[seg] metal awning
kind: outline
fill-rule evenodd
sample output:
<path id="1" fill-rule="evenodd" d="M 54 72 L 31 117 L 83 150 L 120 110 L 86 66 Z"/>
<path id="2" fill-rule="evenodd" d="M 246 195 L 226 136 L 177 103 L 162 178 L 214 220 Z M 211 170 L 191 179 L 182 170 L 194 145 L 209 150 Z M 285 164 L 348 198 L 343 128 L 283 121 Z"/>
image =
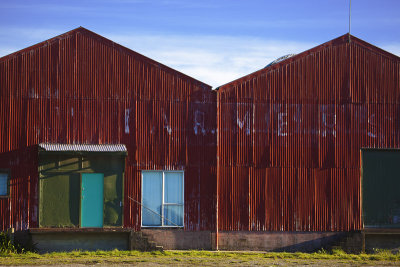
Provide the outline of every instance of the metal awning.
<path id="1" fill-rule="evenodd" d="M 38 147 L 45 151 L 60 152 L 114 152 L 121 152 L 126 153 L 127 149 L 125 145 L 123 144 L 68 144 L 48 143 L 40 143 Z"/>

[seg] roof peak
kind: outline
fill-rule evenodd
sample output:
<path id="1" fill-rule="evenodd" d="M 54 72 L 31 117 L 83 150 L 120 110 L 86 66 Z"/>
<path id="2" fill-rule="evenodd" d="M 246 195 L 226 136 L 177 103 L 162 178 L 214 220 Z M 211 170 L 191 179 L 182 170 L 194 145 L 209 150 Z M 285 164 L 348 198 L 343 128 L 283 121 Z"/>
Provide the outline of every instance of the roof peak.
<path id="1" fill-rule="evenodd" d="M 80 26 L 69 31 L 56 36 L 33 45 L 25 48 L 4 56 L 0 58 L 0 62 L 8 59 L 12 57 L 18 56 L 29 51 L 36 49 L 40 47 L 45 46 L 54 41 L 68 37 L 73 35 L 77 33 L 84 35 L 102 43 L 103 44 L 111 47 L 118 50 L 119 52 L 128 54 L 141 61 L 146 63 L 157 67 L 169 72 L 173 72 L 179 76 L 191 79 L 191 80 L 195 81 L 204 88 L 211 87 L 207 84 L 198 80 L 179 71 L 165 65 L 141 54 L 131 49 L 117 43 L 101 35 L 87 29 L 81 26 Z"/>
<path id="2" fill-rule="evenodd" d="M 347 43 L 353 43 L 361 46 L 374 52 L 382 54 L 390 58 L 395 58 L 400 61 L 400 57 L 390 53 L 359 38 L 349 33 L 344 34 L 340 36 L 316 46 L 295 55 L 290 57 L 285 58 L 277 62 L 274 64 L 270 64 L 263 68 L 253 72 L 249 74 L 234 80 L 230 82 L 217 87 L 217 90 L 226 86 L 234 84 L 249 79 L 249 76 L 253 76 L 264 71 L 267 71 L 278 68 L 283 65 L 289 64 L 291 62 L 296 60 L 309 54 L 323 49 L 327 47 L 339 45 Z"/>

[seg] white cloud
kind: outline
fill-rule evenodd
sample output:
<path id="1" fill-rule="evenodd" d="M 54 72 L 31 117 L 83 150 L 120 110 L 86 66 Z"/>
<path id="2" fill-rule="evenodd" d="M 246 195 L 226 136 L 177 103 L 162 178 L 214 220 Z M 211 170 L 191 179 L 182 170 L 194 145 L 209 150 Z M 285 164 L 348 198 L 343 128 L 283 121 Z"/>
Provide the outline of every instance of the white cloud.
<path id="1" fill-rule="evenodd" d="M 18 50 L 14 49 L 14 47 L 8 46 L 1 46 L 0 44 L 0 57 L 10 54 Z"/>
<path id="2" fill-rule="evenodd" d="M 0 57 L 1 57 L 14 52 L 25 48 L 48 39 L 52 38 L 61 34 L 67 30 L 52 28 L 34 28 L 6 27 L 0 27 L 0 40 L 3 40 L 0 44 Z"/>
<path id="3" fill-rule="evenodd" d="M 382 49 L 387 51 L 391 53 L 400 57 L 400 43 L 394 43 L 392 44 L 388 44 L 379 46 L 382 48 Z"/>
<path id="4" fill-rule="evenodd" d="M 115 35 L 111 34 L 105 36 L 133 50 L 153 59 L 204 82 L 216 87 L 262 68 L 272 61 L 281 56 L 291 53 L 299 53 L 316 45 L 311 43 L 276 40 L 269 40 L 251 37 L 211 36 L 200 36 L 134 35 Z"/>
<path id="5" fill-rule="evenodd" d="M 278 40 L 241 36 L 214 36 L 194 35 L 190 36 L 182 35 L 146 34 L 115 34 L 99 33 L 104 36 L 139 53 L 215 87 L 219 86 L 265 67 L 270 62 L 286 54 L 302 52 L 319 44 L 313 43 Z M 17 39 L 19 43 L 0 43 L 0 57 L 60 34 L 63 30 L 49 29 L 12 29 L 14 36 L 10 36 L 10 30 L 0 27 L 0 36 L 7 40 Z M 381 44 L 380 47 L 400 57 L 400 45 L 396 43 L 390 44 Z"/>
<path id="6" fill-rule="evenodd" d="M 9 35 L 30 40 L 36 40 L 43 41 L 54 37 L 63 33 L 63 30 L 52 28 L 24 28 L 16 27 L 12 28 L 0 27 L 0 34 L 3 35 Z"/>

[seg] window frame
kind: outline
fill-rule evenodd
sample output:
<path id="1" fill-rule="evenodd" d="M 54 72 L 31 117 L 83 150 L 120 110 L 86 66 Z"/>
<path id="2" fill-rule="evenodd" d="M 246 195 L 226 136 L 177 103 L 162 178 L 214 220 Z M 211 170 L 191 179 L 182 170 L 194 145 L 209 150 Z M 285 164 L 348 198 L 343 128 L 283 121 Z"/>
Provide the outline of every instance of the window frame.
<path id="1" fill-rule="evenodd" d="M 0 173 L 2 174 L 6 174 L 7 176 L 7 193 L 4 195 L 0 195 L 0 198 L 9 198 L 10 196 L 10 170 L 8 169 L 0 169 Z"/>
<path id="2" fill-rule="evenodd" d="M 185 181 L 184 170 L 142 170 L 141 173 L 141 204 L 143 203 L 143 185 L 144 173 L 149 172 L 162 172 L 162 194 L 161 199 L 162 197 L 161 208 L 161 225 L 148 225 L 150 226 L 143 225 L 143 209 L 145 209 L 141 206 L 141 227 L 146 228 L 184 228 L 185 222 L 185 208 L 184 210 L 185 205 L 184 201 L 185 197 L 184 192 L 185 185 Z M 178 173 L 182 174 L 182 204 L 174 203 L 166 203 L 164 202 L 165 192 L 165 173 Z M 175 206 L 173 205 L 179 206 L 177 205 L 182 206 L 182 225 L 177 226 L 175 225 L 168 225 L 164 224 L 164 207 L 171 206 Z"/>

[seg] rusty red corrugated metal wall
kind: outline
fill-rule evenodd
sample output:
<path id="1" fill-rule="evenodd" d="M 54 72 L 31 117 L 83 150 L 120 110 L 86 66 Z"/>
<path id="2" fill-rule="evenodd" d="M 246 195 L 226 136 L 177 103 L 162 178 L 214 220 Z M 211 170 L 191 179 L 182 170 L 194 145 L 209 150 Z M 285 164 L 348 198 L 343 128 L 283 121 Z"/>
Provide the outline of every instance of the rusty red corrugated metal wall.
<path id="1" fill-rule="evenodd" d="M 133 52 L 84 29 L 79 29 L 0 59 L 0 167 L 11 171 L 11 198 L 0 198 L 0 230 L 13 226 L 18 230 L 37 226 L 38 203 L 37 144 L 41 142 L 68 143 L 125 143 L 129 149 L 126 161 L 124 227 L 140 228 L 140 207 L 127 198 L 141 199 L 141 169 L 185 169 L 185 229 L 190 230 L 215 229 L 216 159 L 218 154 L 219 230 L 325 231 L 358 229 L 362 227 L 360 195 L 360 147 L 399 147 L 400 96 L 399 59 L 357 39 L 349 44 L 346 35 L 287 60 L 221 87 L 218 93 L 218 153 L 216 145 L 216 96 L 208 86 Z"/>
<path id="2" fill-rule="evenodd" d="M 310 231 L 346 231 L 362 228 L 360 174 L 360 147 L 400 148 L 400 89 L 399 58 L 353 37 L 349 44 L 347 34 L 336 39 L 284 61 L 222 86 L 218 92 L 218 230 Z"/>
<path id="3" fill-rule="evenodd" d="M 141 169 L 173 169 L 185 170 L 185 230 L 215 230 L 216 155 L 216 95 L 209 86 L 129 50 L 83 28 L 79 28 L 60 36 L 0 59 L 0 168 L 11 170 L 11 198 L 0 198 L 0 231 L 12 226 L 18 230 L 37 227 L 38 203 L 37 144 L 42 142 L 57 143 L 88 143 L 92 144 L 121 143 L 126 144 L 128 151 L 126 162 L 124 194 L 124 226 L 140 229 L 140 207 L 127 197 L 141 200 Z"/>

